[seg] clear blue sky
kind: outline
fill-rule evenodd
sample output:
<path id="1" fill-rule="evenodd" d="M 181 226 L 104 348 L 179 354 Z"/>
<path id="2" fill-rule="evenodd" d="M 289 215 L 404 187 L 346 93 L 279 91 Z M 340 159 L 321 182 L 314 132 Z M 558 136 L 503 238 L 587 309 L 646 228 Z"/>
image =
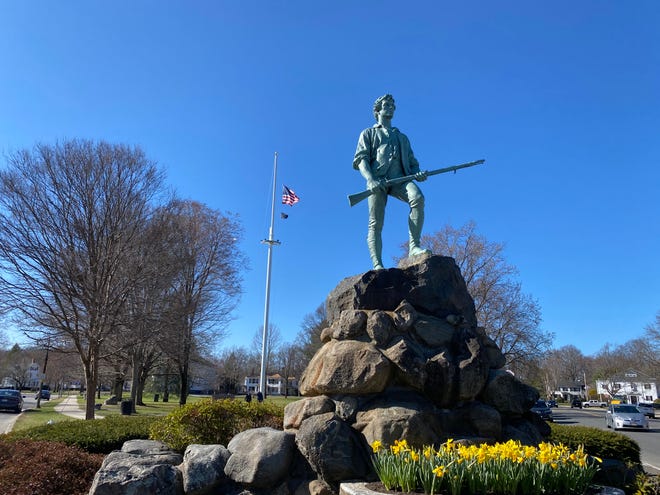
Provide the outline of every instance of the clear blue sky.
<path id="1" fill-rule="evenodd" d="M 457 228 L 471 219 L 490 241 L 506 243 L 505 258 L 519 269 L 523 290 L 537 299 L 543 311 L 543 328 L 556 333 L 555 347 L 572 344 L 590 355 L 607 342 L 618 344 L 641 334 L 660 308 L 660 2 L 653 0 L 630 2 L 596 0 L 540 2 L 516 1 L 413 2 L 371 1 L 236 1 L 6 1 L 0 3 L 0 154 L 68 138 L 90 138 L 139 145 L 168 172 L 168 183 L 183 197 L 239 214 L 246 231 L 242 246 L 252 265 L 244 279 L 244 294 L 224 346 L 247 345 L 263 321 L 267 248 L 259 242 L 268 235 L 274 152 L 279 152 L 278 196 L 284 183 L 295 190 L 302 200 L 292 208 L 277 204 L 275 235 L 283 244 L 274 250 L 270 321 L 279 327 L 285 340 L 294 340 L 304 316 L 314 310 L 341 279 L 371 268 L 365 244 L 367 205 L 348 208 L 346 194 L 363 190 L 364 181 L 351 165 L 359 131 L 373 124 L 372 103 L 380 94 L 393 93 L 398 107 L 393 123 L 406 133 L 423 168 L 430 169 L 485 158 L 485 165 L 433 178 L 421 185 L 427 199 L 427 234 L 449 223 Z M 388 206 L 384 237 L 384 259 L 390 264 L 406 237 L 406 206 L 393 199 Z M 282 210 L 290 217 L 279 221 Z"/>

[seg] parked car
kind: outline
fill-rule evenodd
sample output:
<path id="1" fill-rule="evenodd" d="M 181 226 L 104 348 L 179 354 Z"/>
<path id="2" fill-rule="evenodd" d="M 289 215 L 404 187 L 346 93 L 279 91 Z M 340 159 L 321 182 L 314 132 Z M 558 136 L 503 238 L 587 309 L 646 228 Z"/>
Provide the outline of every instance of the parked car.
<path id="1" fill-rule="evenodd" d="M 43 389 L 39 395 L 39 393 L 35 394 L 35 399 L 38 399 L 40 394 L 42 400 L 50 400 L 51 396 L 51 394 L 50 390 Z"/>
<path id="2" fill-rule="evenodd" d="M 545 403 L 551 408 L 557 408 L 558 406 L 556 400 L 549 400 Z"/>
<path id="3" fill-rule="evenodd" d="M 17 413 L 21 413 L 23 406 L 23 398 L 20 391 L 16 390 L 8 389 L 2 389 L 0 392 L 0 409 L 6 409 L 11 410 Z"/>
<path id="4" fill-rule="evenodd" d="M 638 410 L 644 414 L 644 415 L 649 417 L 651 418 L 655 418 L 655 411 L 652 403 L 638 403 L 637 406 Z"/>
<path id="5" fill-rule="evenodd" d="M 576 398 L 571 401 L 571 408 L 582 408 L 582 402 L 580 399 Z"/>
<path id="6" fill-rule="evenodd" d="M 552 422 L 553 420 L 552 412 L 550 408 L 544 400 L 538 400 L 535 405 L 531 409 L 531 411 L 539 415 L 544 420 Z"/>
<path id="7" fill-rule="evenodd" d="M 606 428 L 612 428 L 615 430 L 624 428 L 649 429 L 649 423 L 647 418 L 636 406 L 629 404 L 611 404 L 606 413 Z"/>
<path id="8" fill-rule="evenodd" d="M 606 402 L 593 399 L 592 400 L 584 401 L 581 406 L 585 408 L 590 407 L 599 407 L 603 408 L 607 407 L 607 402 Z"/>

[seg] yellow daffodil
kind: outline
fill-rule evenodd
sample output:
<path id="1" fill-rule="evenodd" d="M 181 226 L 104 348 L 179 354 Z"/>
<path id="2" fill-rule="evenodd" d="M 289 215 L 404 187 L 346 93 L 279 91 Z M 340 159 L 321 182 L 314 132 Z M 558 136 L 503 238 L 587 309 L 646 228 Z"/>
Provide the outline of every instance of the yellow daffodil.
<path id="1" fill-rule="evenodd" d="M 435 476 L 440 478 L 443 477 L 446 471 L 446 467 L 443 465 L 438 465 L 440 466 L 436 466 L 432 471 Z"/>

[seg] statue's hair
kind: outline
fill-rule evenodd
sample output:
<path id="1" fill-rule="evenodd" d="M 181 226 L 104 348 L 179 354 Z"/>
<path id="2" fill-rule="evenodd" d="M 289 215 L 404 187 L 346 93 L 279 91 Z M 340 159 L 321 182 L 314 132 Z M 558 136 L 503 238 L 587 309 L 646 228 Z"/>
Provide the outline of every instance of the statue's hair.
<path id="1" fill-rule="evenodd" d="M 375 119 L 377 120 L 378 119 L 377 114 L 382 108 L 382 104 L 385 100 L 389 100 L 393 103 L 394 109 L 396 109 L 395 101 L 392 95 L 390 94 L 386 94 L 376 99 L 373 109 Z"/>

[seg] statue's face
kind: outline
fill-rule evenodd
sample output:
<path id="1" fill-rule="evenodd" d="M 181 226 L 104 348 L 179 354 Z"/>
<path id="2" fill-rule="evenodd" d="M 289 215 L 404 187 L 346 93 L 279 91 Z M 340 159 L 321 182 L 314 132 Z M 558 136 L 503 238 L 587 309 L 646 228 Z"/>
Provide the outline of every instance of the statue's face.
<path id="1" fill-rule="evenodd" d="M 395 107 L 394 103 L 391 100 L 387 99 L 381 103 L 381 109 L 376 113 L 381 117 L 385 117 L 389 119 L 393 118 Z"/>

